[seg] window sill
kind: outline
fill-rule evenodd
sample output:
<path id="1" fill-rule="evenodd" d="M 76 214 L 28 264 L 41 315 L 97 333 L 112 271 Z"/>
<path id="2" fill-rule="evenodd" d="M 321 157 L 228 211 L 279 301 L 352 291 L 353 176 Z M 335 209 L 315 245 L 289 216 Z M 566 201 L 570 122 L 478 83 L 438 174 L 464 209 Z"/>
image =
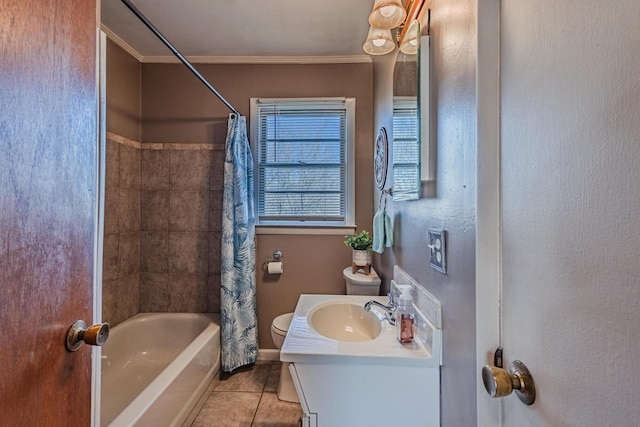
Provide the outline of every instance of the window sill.
<path id="1" fill-rule="evenodd" d="M 356 228 L 356 225 L 348 226 L 350 225 L 332 226 L 286 226 L 264 225 L 256 225 L 256 235 L 338 235 L 342 236 L 354 233 Z"/>

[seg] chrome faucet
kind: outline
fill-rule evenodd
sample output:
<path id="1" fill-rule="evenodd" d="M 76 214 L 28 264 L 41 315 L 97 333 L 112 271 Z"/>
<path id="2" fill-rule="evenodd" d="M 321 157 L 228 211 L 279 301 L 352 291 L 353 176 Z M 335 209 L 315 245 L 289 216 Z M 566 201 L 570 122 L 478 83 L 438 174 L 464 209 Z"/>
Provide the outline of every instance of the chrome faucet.
<path id="1" fill-rule="evenodd" d="M 391 325 L 395 325 L 395 312 L 396 306 L 395 301 L 392 294 L 390 293 L 388 294 L 389 300 L 389 305 L 385 305 L 377 301 L 373 300 L 368 301 L 364 306 L 365 311 L 370 311 L 372 304 L 384 310 L 384 314 L 386 319 Z"/>

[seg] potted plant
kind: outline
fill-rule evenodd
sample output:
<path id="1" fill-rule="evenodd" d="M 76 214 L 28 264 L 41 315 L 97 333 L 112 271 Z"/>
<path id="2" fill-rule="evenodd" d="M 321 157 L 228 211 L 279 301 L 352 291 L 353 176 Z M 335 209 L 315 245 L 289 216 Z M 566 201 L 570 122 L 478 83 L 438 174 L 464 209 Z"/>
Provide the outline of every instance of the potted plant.
<path id="1" fill-rule="evenodd" d="M 366 273 L 368 274 L 370 267 L 372 258 L 371 253 L 373 240 L 368 231 L 364 230 L 357 234 L 346 235 L 344 241 L 345 245 L 352 248 L 352 264 L 354 272 L 360 267 L 364 267 Z"/>

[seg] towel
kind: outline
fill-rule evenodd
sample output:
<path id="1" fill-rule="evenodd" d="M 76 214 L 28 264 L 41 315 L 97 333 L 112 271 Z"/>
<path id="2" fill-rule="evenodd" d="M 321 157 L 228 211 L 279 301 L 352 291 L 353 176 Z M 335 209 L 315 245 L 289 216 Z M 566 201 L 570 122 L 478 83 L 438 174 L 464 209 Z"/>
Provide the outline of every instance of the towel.
<path id="1" fill-rule="evenodd" d="M 386 212 L 386 209 L 380 209 L 375 213 L 373 220 L 373 237 L 372 250 L 378 253 L 383 253 L 385 246 L 390 248 L 393 244 L 393 232 L 391 219 Z"/>

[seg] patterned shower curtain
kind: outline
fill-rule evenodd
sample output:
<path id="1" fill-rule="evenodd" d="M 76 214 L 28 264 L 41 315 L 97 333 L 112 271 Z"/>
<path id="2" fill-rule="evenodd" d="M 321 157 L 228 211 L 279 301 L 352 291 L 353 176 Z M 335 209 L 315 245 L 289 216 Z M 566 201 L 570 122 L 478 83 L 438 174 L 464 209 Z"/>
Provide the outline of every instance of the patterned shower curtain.
<path id="1" fill-rule="evenodd" d="M 249 143 L 247 138 L 245 117 L 232 113 L 229 118 L 225 153 L 221 261 L 221 363 L 223 371 L 228 372 L 256 361 L 258 349 L 255 270 L 255 227 L 253 189 L 253 162 Z"/>

